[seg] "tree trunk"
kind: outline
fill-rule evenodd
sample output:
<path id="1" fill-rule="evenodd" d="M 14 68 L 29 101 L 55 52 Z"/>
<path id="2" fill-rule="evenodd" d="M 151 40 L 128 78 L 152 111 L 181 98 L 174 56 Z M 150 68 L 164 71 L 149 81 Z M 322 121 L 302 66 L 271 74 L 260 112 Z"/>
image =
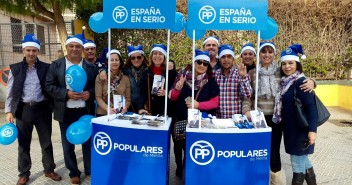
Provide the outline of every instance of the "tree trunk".
<path id="1" fill-rule="evenodd" d="M 59 35 L 61 45 L 62 49 L 62 53 L 64 54 L 64 57 L 67 53 L 65 45 L 66 40 L 68 33 L 67 35 L 66 25 L 64 19 L 62 15 L 62 10 L 61 12 L 60 4 L 56 1 L 54 1 L 53 5 L 54 21 L 57 27 L 57 28 Z"/>

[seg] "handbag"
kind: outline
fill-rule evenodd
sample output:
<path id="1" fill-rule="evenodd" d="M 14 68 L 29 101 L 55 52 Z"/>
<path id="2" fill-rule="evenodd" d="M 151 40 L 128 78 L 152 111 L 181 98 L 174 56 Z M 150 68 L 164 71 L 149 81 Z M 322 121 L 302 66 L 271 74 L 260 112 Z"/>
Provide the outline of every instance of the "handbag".
<path id="1" fill-rule="evenodd" d="M 188 122 L 188 120 L 182 120 L 180 121 L 176 121 L 174 127 L 173 132 L 175 139 L 180 141 L 184 141 L 186 137 L 186 129 Z M 201 87 L 198 91 L 195 98 L 197 100 L 199 94 L 203 87 Z"/>
<path id="2" fill-rule="evenodd" d="M 294 87 L 294 110 L 296 114 L 297 120 L 300 127 L 300 128 L 307 129 L 308 129 L 309 124 L 308 126 L 307 116 L 303 109 L 303 106 L 301 100 L 297 97 L 296 92 L 296 87 Z M 314 95 L 314 99 L 318 115 L 317 120 L 317 126 L 319 126 L 326 122 L 329 119 L 330 115 L 329 111 L 327 109 L 315 93 L 313 91 Z"/>
<path id="3" fill-rule="evenodd" d="M 185 140 L 186 132 L 186 127 L 188 123 L 188 120 L 184 120 L 180 121 L 176 121 L 174 125 L 174 129 L 173 130 L 175 139 L 181 141 Z"/>

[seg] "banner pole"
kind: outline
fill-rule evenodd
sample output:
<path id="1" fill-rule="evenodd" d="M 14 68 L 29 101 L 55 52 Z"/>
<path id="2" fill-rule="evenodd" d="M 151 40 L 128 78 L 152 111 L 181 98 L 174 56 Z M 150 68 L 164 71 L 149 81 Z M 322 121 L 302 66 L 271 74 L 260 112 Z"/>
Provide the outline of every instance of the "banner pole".
<path id="1" fill-rule="evenodd" d="M 257 44 L 257 48 L 256 63 L 256 71 L 255 69 L 256 75 L 255 91 L 255 104 L 254 109 L 257 110 L 258 96 L 258 89 L 259 69 L 260 57 L 259 59 L 260 52 L 259 54 L 260 42 L 260 35 L 261 33 L 259 29 L 258 31 Z"/>
<path id="2" fill-rule="evenodd" d="M 108 73 L 107 71 L 108 89 L 108 98 L 107 102 L 108 100 L 107 114 L 109 117 L 110 113 L 110 105 L 111 107 L 110 103 L 111 105 L 110 98 L 110 56 L 109 54 L 107 60 L 108 60 L 107 64 L 108 62 L 108 69 L 107 67 Z M 109 28 L 108 31 L 108 53 L 110 52 L 111 48 L 111 28 Z"/>
<path id="3" fill-rule="evenodd" d="M 195 74 L 195 65 L 194 61 L 195 53 L 195 30 L 192 31 L 193 36 L 192 41 L 192 109 L 194 109 L 194 90 Z"/>
<path id="4" fill-rule="evenodd" d="M 166 80 L 164 90 L 165 88 L 165 100 L 164 117 L 164 121 L 166 124 L 167 118 L 167 113 L 168 97 L 168 89 L 169 91 L 168 87 L 169 83 L 168 85 L 169 73 L 169 64 L 168 66 L 169 59 L 170 43 L 170 29 L 168 29 L 167 47 L 167 51 L 166 62 Z"/>

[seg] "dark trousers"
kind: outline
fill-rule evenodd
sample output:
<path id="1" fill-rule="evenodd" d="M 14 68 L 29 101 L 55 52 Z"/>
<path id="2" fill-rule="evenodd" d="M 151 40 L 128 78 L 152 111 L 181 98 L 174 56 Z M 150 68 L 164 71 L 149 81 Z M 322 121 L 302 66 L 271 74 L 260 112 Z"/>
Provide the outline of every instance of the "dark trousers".
<path id="1" fill-rule="evenodd" d="M 175 122 L 173 118 L 172 121 L 171 125 L 172 131 L 172 139 L 174 143 L 174 148 L 175 162 L 179 170 L 183 169 L 183 159 L 182 157 L 185 152 L 185 140 L 178 140 L 174 137 L 174 133 L 173 131 Z"/>
<path id="2" fill-rule="evenodd" d="M 66 108 L 65 110 L 64 121 L 60 123 L 61 138 L 62 142 L 64 157 L 65 164 L 66 168 L 71 172 L 69 174 L 70 178 L 75 177 L 80 177 L 81 172 L 78 168 L 76 156 L 75 151 L 75 145 L 70 143 L 67 139 L 66 136 L 66 132 L 69 126 L 74 122 L 78 121 L 80 117 L 87 114 L 87 109 L 85 108 Z M 91 139 L 89 139 L 84 143 L 82 144 L 82 148 L 84 167 L 85 173 L 86 175 L 90 175 L 91 171 Z"/>
<path id="3" fill-rule="evenodd" d="M 46 101 L 32 106 L 28 104 L 20 103 L 19 108 L 18 114 L 20 114 L 16 120 L 16 126 L 18 130 L 18 169 L 20 177 L 29 177 L 30 175 L 31 164 L 30 149 L 31 144 L 33 127 L 35 127 L 37 131 L 41 148 L 42 158 L 42 162 L 45 174 L 54 171 L 56 166 L 54 162 L 52 142 L 51 143 L 52 125 L 52 113 L 48 103 Z"/>
<path id="4" fill-rule="evenodd" d="M 283 125 L 282 123 L 278 124 L 273 122 L 272 119 L 272 115 L 268 116 L 265 116 L 266 121 L 269 127 L 270 126 L 272 128 L 271 139 L 271 146 L 270 161 L 270 165 L 271 171 L 275 173 L 281 170 L 281 165 L 280 148 L 283 132 Z"/>

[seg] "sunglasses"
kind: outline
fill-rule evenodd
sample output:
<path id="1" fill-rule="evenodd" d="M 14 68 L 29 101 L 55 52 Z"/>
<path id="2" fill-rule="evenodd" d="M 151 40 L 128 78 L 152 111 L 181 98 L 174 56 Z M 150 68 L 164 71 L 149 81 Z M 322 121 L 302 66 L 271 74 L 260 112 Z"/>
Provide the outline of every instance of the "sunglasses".
<path id="1" fill-rule="evenodd" d="M 304 144 L 304 148 L 301 150 L 307 150 L 309 147 L 310 145 L 308 137 L 306 140 L 305 138 Z"/>
<path id="2" fill-rule="evenodd" d="M 199 65 L 202 65 L 203 63 L 203 66 L 208 67 L 209 66 L 209 62 L 208 62 L 204 60 L 198 60 L 195 62 Z"/>
<path id="3" fill-rule="evenodd" d="M 142 58 L 142 56 L 133 57 L 135 56 L 131 57 L 131 60 L 135 60 L 136 59 L 141 60 Z"/>

